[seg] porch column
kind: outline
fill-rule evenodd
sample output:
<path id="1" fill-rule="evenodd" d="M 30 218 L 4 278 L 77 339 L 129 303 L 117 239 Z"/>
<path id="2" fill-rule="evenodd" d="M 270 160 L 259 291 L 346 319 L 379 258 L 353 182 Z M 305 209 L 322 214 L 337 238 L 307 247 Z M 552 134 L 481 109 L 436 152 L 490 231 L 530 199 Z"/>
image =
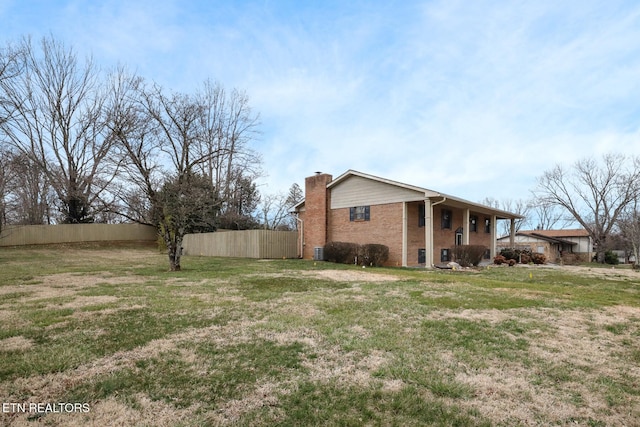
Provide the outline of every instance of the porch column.
<path id="1" fill-rule="evenodd" d="M 464 209 L 463 214 L 463 240 L 462 244 L 465 245 L 469 245 L 470 237 L 469 229 L 470 227 L 470 210 L 468 209 Z"/>
<path id="2" fill-rule="evenodd" d="M 511 218 L 510 223 L 510 244 L 511 248 L 515 248 L 515 218 Z"/>
<path id="3" fill-rule="evenodd" d="M 407 238 L 408 232 L 408 209 L 407 202 L 403 202 L 403 212 L 402 235 L 402 266 L 407 268 L 408 264 L 408 236 Z"/>
<path id="4" fill-rule="evenodd" d="M 491 233 L 490 240 L 491 238 L 490 245 L 490 257 L 492 261 L 497 254 L 497 219 L 496 215 L 492 215 L 494 216 L 491 216 L 491 228 L 490 226 Z"/>
<path id="5" fill-rule="evenodd" d="M 424 204 L 425 202 L 425 228 L 425 268 L 430 269 L 434 263 L 433 258 L 433 220 L 432 222 L 433 214 L 433 208 L 432 203 L 430 199 L 425 199 Z"/>

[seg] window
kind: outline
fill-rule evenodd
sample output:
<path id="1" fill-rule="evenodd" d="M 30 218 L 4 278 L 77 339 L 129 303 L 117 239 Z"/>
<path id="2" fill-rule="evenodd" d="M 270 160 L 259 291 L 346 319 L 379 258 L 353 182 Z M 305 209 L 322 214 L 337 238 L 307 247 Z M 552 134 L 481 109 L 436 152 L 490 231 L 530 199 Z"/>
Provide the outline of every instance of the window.
<path id="1" fill-rule="evenodd" d="M 489 259 L 491 258 L 491 254 L 490 249 L 486 249 L 486 251 L 484 253 L 483 258 L 485 259 Z"/>
<path id="2" fill-rule="evenodd" d="M 449 256 L 449 249 L 441 249 L 441 262 L 446 262 L 450 261 Z"/>
<path id="3" fill-rule="evenodd" d="M 350 208 L 350 221 L 370 221 L 370 206 L 359 206 Z"/>
<path id="4" fill-rule="evenodd" d="M 478 218 L 477 216 L 471 216 L 470 219 L 470 225 L 469 230 L 472 232 L 477 232 L 477 228 Z"/>
<path id="5" fill-rule="evenodd" d="M 442 219 L 441 221 L 442 229 L 451 229 L 452 227 L 452 213 L 450 210 L 442 209 L 441 214 L 442 212 Z"/>
<path id="6" fill-rule="evenodd" d="M 418 263 L 421 264 L 426 264 L 426 250 L 422 248 L 423 249 L 418 249 Z"/>
<path id="7" fill-rule="evenodd" d="M 485 218 L 485 233 L 491 233 L 491 220 L 489 218 Z"/>
<path id="8" fill-rule="evenodd" d="M 425 225 L 425 206 L 424 204 L 420 204 L 419 206 L 418 204 L 418 226 L 420 227 L 424 227 Z"/>

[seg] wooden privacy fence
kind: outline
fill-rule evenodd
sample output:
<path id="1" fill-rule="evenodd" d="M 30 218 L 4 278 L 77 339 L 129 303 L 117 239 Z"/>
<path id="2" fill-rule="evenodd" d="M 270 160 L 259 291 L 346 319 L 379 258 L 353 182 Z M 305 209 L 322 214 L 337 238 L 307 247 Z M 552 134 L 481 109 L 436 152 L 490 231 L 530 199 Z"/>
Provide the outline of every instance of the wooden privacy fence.
<path id="1" fill-rule="evenodd" d="M 290 258 L 298 258 L 297 232 L 287 231 L 255 230 L 243 230 L 241 231 L 229 231 L 194 234 L 186 234 L 183 243 L 183 255 L 192 255 L 224 257 L 233 257 L 263 259 Z"/>
<path id="2" fill-rule="evenodd" d="M 155 227 L 138 224 L 61 224 L 59 225 L 39 225 L 9 226 L 3 229 L 0 235 L 0 246 L 12 246 L 67 243 L 113 241 L 157 241 L 157 232 Z"/>

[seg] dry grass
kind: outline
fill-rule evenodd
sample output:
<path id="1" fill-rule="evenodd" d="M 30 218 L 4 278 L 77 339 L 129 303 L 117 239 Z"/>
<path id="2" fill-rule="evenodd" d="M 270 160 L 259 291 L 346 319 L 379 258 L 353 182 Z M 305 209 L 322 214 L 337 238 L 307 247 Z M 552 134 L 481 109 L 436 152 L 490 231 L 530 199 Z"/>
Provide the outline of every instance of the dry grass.
<path id="1" fill-rule="evenodd" d="M 51 272 L 0 286 L 0 296 L 11 297 L 13 302 L 1 305 L 0 363 L 18 363 L 21 357 L 47 354 L 47 345 L 85 333 L 108 344 L 114 335 L 112 325 L 125 325 L 137 316 L 146 316 L 135 328 L 168 328 L 133 348 L 88 352 L 85 361 L 59 371 L 42 369 L 24 374 L 10 373 L 0 379 L 2 402 L 58 402 L 75 395 L 92 396 L 88 414 L 47 414 L 37 421 L 49 425 L 186 425 L 356 424 L 355 418 L 371 425 L 421 424 L 422 412 L 411 415 L 416 403 L 402 407 L 402 394 L 409 390 L 416 401 L 445 408 L 437 424 L 548 425 L 634 425 L 640 417 L 640 377 L 640 312 L 638 275 L 607 269 L 566 269 L 580 281 L 565 290 L 528 283 L 525 271 L 517 287 L 488 271 L 471 275 L 366 269 L 315 269 L 307 263 L 296 271 L 289 262 L 239 264 L 238 270 L 206 272 L 207 261 L 176 278 L 159 269 L 141 275 L 112 267 L 128 259 L 148 270 L 149 258 L 161 266 L 162 258 L 144 251 L 91 250 L 102 268 L 90 274 L 73 271 Z M 580 280 L 604 280 L 627 286 L 619 291 L 627 303 L 592 303 L 594 289 Z M 321 412 L 304 421 L 292 417 L 300 398 L 311 386 Z M 220 376 L 239 383 L 235 389 L 212 396 L 203 377 L 215 382 Z M 294 351 L 299 361 L 286 368 L 287 360 L 261 364 L 271 350 Z M 16 426 L 35 425 L 31 414 L 0 414 L 0 423 Z M 170 361 L 188 376 L 185 383 L 179 383 L 175 372 L 154 368 Z M 268 289 L 246 285 L 266 279 L 274 281 Z M 68 269 L 84 268 L 79 251 Z M 177 397 L 190 386 L 195 397 Z M 154 380 L 166 385 L 166 391 L 155 391 Z M 505 298 L 518 298 L 513 307 L 505 306 Z M 589 298 L 587 305 L 577 299 L 580 291 Z M 383 409 L 392 402 L 400 406 L 395 410 Z M 113 380 L 112 391 L 99 391 Z"/>

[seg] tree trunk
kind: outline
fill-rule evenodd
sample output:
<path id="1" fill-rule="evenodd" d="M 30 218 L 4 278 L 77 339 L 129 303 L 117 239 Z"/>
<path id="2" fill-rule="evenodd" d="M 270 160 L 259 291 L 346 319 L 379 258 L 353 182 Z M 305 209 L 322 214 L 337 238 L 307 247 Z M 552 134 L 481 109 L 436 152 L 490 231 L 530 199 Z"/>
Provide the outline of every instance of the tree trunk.
<path id="1" fill-rule="evenodd" d="M 168 255 L 170 267 L 170 271 L 179 271 L 181 270 L 180 261 L 181 256 L 180 255 L 180 250 L 176 248 L 174 244 L 172 242 L 168 248 Z"/>
<path id="2" fill-rule="evenodd" d="M 170 271 L 180 271 L 180 255 L 176 248 L 177 248 L 176 242 L 172 238 L 170 229 L 169 224 L 165 223 L 161 225 L 161 233 L 167 249 L 167 254 L 169 262 L 170 267 Z"/>
<path id="3" fill-rule="evenodd" d="M 181 261 L 182 247 L 181 248 L 182 241 L 182 236 L 175 236 L 174 240 L 171 237 L 171 233 L 167 230 L 166 226 L 164 235 L 165 243 L 167 247 L 167 252 L 169 260 L 170 267 L 170 271 L 181 271 L 181 267 L 180 263 Z"/>
<path id="4" fill-rule="evenodd" d="M 600 235 L 597 239 L 594 240 L 594 244 L 596 248 L 596 261 L 599 263 L 603 264 L 605 263 L 606 241 L 606 236 L 604 236 Z"/>

